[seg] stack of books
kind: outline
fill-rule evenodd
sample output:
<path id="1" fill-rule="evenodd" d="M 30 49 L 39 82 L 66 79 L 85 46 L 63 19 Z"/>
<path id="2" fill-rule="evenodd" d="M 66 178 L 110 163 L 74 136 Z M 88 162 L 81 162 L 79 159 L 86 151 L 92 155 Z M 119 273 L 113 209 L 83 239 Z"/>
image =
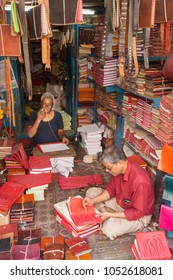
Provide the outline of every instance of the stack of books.
<path id="1" fill-rule="evenodd" d="M 95 124 L 90 124 L 92 125 L 87 125 L 83 126 L 80 128 L 80 132 L 82 139 L 82 143 L 84 147 L 86 153 L 89 154 L 97 154 L 98 152 L 102 152 L 101 139 L 102 141 L 102 130 Z"/>
<path id="2" fill-rule="evenodd" d="M 10 155 L 12 151 L 13 141 L 14 140 L 9 140 L 3 139 L 5 140 L 0 140 L 0 159 L 4 159 L 7 155 Z"/>
<path id="3" fill-rule="evenodd" d="M 106 58 L 102 66 L 102 62 L 98 59 L 93 60 L 93 62 L 91 70 L 92 79 L 98 84 L 101 86 L 107 86 L 115 84 L 118 77 L 117 66 L 117 59 L 113 58 Z"/>
<path id="4" fill-rule="evenodd" d="M 10 211 L 10 222 L 13 223 L 21 224 L 25 225 L 25 223 L 33 223 L 34 221 L 34 204 L 30 201 L 26 202 L 20 203 L 14 203 L 11 208 Z"/>
<path id="5" fill-rule="evenodd" d="M 22 175 L 18 177 L 16 176 L 10 176 L 9 178 L 9 182 L 12 182 L 21 184 L 26 185 L 26 194 L 32 194 L 34 195 L 34 199 L 35 201 L 39 201 L 44 200 L 44 191 L 48 188 L 48 184 L 52 182 L 52 175 L 50 172 L 48 173 L 34 174 Z M 40 158 L 42 158 L 41 156 Z"/>
<path id="6" fill-rule="evenodd" d="M 50 171 L 54 173 L 58 173 L 58 172 L 63 175 L 63 176 L 68 177 L 70 173 L 71 172 L 73 171 L 74 163 L 74 157 L 72 156 L 67 156 L 69 157 L 64 157 L 52 158 L 50 159 L 52 167 L 52 171 Z"/>
<path id="7" fill-rule="evenodd" d="M 30 156 L 29 159 L 29 174 L 35 174 L 46 173 L 50 173 L 52 169 L 52 167 L 50 159 L 51 158 L 47 155 L 40 157 L 34 156 Z"/>
<path id="8" fill-rule="evenodd" d="M 98 221 L 97 216 L 94 222 L 94 218 L 90 223 L 86 224 L 76 225 L 71 216 L 68 205 L 68 199 L 63 201 L 62 201 L 55 204 L 54 205 L 56 220 L 72 234 L 72 236 L 76 237 L 80 237 L 82 238 L 90 235 L 98 231 L 100 227 L 99 226 L 100 223 Z M 83 199 L 79 196 L 76 197 L 78 198 Z M 84 209 L 84 207 L 82 211 L 86 211 Z"/>

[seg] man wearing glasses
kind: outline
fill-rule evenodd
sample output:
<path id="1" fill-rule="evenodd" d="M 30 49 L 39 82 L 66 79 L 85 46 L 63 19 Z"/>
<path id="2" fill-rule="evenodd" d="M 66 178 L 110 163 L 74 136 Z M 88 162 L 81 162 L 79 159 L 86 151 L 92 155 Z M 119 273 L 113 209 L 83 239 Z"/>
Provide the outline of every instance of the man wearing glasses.
<path id="1" fill-rule="evenodd" d="M 39 144 L 55 142 L 61 141 L 65 144 L 69 145 L 69 141 L 64 135 L 63 122 L 61 114 L 58 112 L 53 110 L 54 98 L 52 94 L 48 92 L 45 92 L 41 97 L 41 109 L 34 111 L 30 116 L 28 130 L 28 136 L 33 139 L 35 145 Z"/>
<path id="2" fill-rule="evenodd" d="M 94 205 L 100 212 L 99 216 L 104 220 L 100 231 L 112 240 L 118 236 L 139 230 L 140 230 L 148 225 L 151 219 L 154 209 L 154 189 L 149 174 L 140 166 L 128 160 L 123 150 L 122 150 L 114 146 L 112 146 L 105 149 L 100 160 L 108 173 L 109 172 L 111 176 L 110 180 L 105 189 L 95 187 L 91 188 L 86 192 L 86 196 L 84 199 L 84 206 L 90 205 Z"/>

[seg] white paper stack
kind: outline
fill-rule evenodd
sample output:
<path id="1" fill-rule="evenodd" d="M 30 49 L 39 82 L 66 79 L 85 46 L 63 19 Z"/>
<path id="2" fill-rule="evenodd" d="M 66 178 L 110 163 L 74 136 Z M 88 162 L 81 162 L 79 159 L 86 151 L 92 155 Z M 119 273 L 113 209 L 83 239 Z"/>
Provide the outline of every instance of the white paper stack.
<path id="1" fill-rule="evenodd" d="M 68 157 L 56 158 L 50 158 L 50 159 L 52 166 L 52 171 L 50 171 L 54 173 L 58 173 L 58 172 L 62 174 L 63 176 L 68 177 L 70 172 L 74 171 L 73 170 L 74 164 L 74 157 L 72 156 Z"/>
<path id="2" fill-rule="evenodd" d="M 89 154 L 94 155 L 98 153 L 98 152 L 102 152 L 101 139 L 102 141 L 102 131 L 96 124 L 92 124 L 90 125 L 86 125 L 81 127 L 80 133 L 82 138 L 82 142 L 86 153 Z"/>

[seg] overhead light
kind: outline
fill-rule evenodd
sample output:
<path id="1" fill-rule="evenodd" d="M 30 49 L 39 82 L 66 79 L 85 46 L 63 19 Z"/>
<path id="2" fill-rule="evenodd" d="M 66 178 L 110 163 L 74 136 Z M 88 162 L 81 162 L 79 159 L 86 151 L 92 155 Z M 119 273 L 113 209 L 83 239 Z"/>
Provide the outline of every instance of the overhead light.
<path id="1" fill-rule="evenodd" d="M 95 10 L 89 9 L 83 9 L 82 12 L 83 15 L 94 15 L 95 14 Z"/>
<path id="2" fill-rule="evenodd" d="M 6 11 L 11 11 L 11 5 L 6 5 L 5 8 Z M 25 11 L 26 11 L 30 10 L 33 6 L 25 6 Z"/>

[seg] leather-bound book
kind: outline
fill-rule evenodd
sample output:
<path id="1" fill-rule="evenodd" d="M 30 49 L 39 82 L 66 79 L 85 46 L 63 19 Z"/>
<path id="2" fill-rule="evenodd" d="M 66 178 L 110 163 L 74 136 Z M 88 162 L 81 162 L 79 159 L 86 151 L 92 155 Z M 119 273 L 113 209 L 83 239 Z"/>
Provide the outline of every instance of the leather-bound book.
<path id="1" fill-rule="evenodd" d="M 132 252 L 134 255 L 136 259 L 147 260 L 171 260 L 172 258 L 170 250 L 167 241 L 166 236 L 164 231 L 155 231 L 151 232 L 136 232 L 136 237 L 135 241 L 133 245 L 131 245 Z"/>
<path id="2" fill-rule="evenodd" d="M 41 239 L 41 251 L 44 251 L 46 247 L 50 245 L 55 243 L 58 244 L 63 244 L 64 246 L 64 237 L 62 236 L 58 236 L 52 237 L 42 236 Z"/>
<path id="3" fill-rule="evenodd" d="M 171 231 L 173 232 L 173 207 L 172 207 L 162 204 L 161 206 L 159 218 L 159 228 L 164 230 Z"/>
<path id="4" fill-rule="evenodd" d="M 54 243 L 55 244 L 51 244 L 47 246 L 46 247 L 43 253 L 43 260 L 48 260 L 55 259 L 62 260 L 64 257 L 64 244 L 60 244 Z"/>
<path id="5" fill-rule="evenodd" d="M 77 256 L 77 257 L 91 252 L 92 250 L 89 246 L 87 242 L 83 239 L 79 237 L 75 237 L 71 238 L 65 241 L 66 244 L 69 250 L 76 256 Z"/>
<path id="6" fill-rule="evenodd" d="M 65 253 L 65 259 L 68 260 L 91 260 L 91 254 L 89 253 L 84 254 L 80 256 L 75 256 L 73 252 L 69 250 L 68 249 Z"/>

